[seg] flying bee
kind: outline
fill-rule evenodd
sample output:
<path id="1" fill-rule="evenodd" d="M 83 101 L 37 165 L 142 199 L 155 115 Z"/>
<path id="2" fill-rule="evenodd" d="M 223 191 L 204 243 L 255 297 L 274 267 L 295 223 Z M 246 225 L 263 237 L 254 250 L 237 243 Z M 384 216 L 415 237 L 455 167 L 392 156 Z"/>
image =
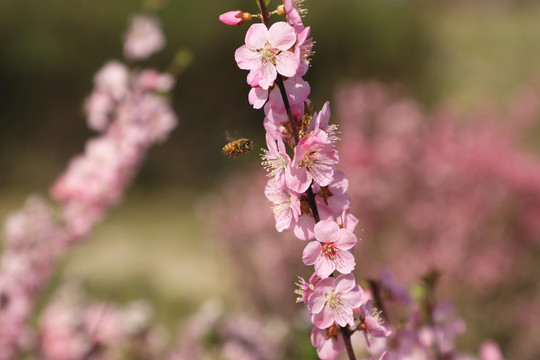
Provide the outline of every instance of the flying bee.
<path id="1" fill-rule="evenodd" d="M 239 154 L 248 152 L 253 149 L 253 141 L 249 139 L 245 138 L 241 138 L 236 140 L 231 141 L 222 148 L 222 154 L 226 155 L 230 158 L 231 157 L 235 158 Z"/>

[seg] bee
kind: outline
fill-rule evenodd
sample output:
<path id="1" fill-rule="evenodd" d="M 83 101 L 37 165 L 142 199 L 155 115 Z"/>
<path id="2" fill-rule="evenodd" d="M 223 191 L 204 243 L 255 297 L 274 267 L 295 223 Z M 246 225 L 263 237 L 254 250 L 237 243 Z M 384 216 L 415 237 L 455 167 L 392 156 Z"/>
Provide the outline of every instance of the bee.
<path id="1" fill-rule="evenodd" d="M 235 158 L 239 154 L 248 152 L 253 149 L 253 141 L 249 139 L 245 138 L 241 138 L 236 140 L 231 141 L 225 145 L 222 149 L 222 154 L 226 155 L 230 158 L 231 157 Z"/>

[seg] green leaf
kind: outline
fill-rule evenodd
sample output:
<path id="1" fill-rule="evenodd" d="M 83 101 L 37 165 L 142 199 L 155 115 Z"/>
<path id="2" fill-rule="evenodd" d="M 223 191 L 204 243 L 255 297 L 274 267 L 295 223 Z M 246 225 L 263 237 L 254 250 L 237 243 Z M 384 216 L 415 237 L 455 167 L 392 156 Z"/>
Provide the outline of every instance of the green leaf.
<path id="1" fill-rule="evenodd" d="M 268 9 L 268 6 L 271 0 L 265 0 L 265 5 Z"/>

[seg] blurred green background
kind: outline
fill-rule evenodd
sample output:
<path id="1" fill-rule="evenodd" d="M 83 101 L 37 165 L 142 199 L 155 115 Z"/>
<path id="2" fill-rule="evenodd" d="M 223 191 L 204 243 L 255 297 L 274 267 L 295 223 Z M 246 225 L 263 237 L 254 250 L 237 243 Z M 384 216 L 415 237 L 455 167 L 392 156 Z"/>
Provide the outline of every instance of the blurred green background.
<path id="1" fill-rule="evenodd" d="M 115 301 L 149 296 L 156 303 L 159 318 L 173 324 L 178 315 L 189 313 L 207 296 L 226 296 L 230 279 L 219 255 L 201 229 L 204 225 L 197 216 L 196 202 L 229 174 L 260 162 L 256 151 L 232 161 L 221 156 L 225 130 L 232 130 L 255 140 L 257 148 L 263 147 L 262 111 L 254 111 L 247 102 L 246 72 L 239 70 L 234 62 L 234 50 L 242 45 L 246 27 L 226 27 L 217 20 L 218 14 L 236 8 L 256 12 L 252 1 L 172 0 L 159 14 L 167 39 L 167 49 L 140 65 L 166 69 L 178 49 L 191 51 L 193 62 L 180 77 L 171 99 L 181 122 L 167 142 L 153 149 L 125 200 L 95 232 L 91 240 L 74 250 L 58 272 L 56 282 L 65 277 L 81 277 L 96 294 L 109 294 L 113 288 Z M 310 11 L 303 21 L 312 27 L 312 35 L 316 43 L 312 66 L 305 78 L 311 85 L 311 101 L 320 104 L 330 99 L 341 84 L 372 79 L 401 84 L 405 90 L 428 108 L 442 102 L 455 104 L 467 111 L 488 102 L 503 107 L 507 98 L 520 86 L 536 76 L 540 68 L 540 2 L 534 1 L 306 0 L 304 4 Z M 108 59 L 122 59 L 122 38 L 130 15 L 141 10 L 141 2 L 132 0 L 1 0 L 0 6 L 0 209 L 2 216 L 21 207 L 28 192 L 45 193 L 58 174 L 64 170 L 69 159 L 83 150 L 84 141 L 93 135 L 86 126 L 81 104 L 92 89 L 92 76 Z M 191 275 L 194 268 L 200 269 L 196 280 Z"/>

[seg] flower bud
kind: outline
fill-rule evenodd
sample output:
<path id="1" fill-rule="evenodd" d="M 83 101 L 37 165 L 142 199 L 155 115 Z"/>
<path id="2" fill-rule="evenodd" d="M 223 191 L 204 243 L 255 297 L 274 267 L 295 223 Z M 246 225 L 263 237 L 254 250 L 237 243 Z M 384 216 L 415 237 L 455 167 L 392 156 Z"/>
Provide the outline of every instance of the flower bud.
<path id="1" fill-rule="evenodd" d="M 277 14 L 280 15 L 285 15 L 286 13 L 285 9 L 283 4 L 278 6 L 277 5 L 276 11 L 277 9 Z"/>
<path id="2" fill-rule="evenodd" d="M 225 24 L 228 25 L 240 25 L 245 21 L 244 16 L 245 13 L 240 10 L 234 10 L 236 11 L 231 11 L 224 13 L 219 16 L 219 20 Z"/>

